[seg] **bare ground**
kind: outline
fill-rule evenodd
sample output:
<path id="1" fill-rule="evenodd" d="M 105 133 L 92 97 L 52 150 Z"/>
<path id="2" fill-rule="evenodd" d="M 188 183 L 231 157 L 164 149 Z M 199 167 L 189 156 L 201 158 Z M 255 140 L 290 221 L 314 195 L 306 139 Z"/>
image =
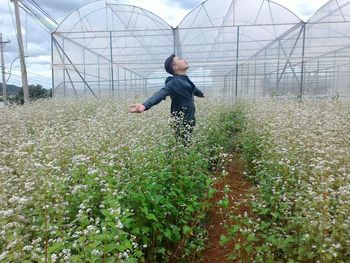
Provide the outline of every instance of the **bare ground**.
<path id="1" fill-rule="evenodd" d="M 212 206 L 208 213 L 209 221 L 207 228 L 208 234 L 208 241 L 207 246 L 201 259 L 192 263 L 214 263 L 241 262 L 243 261 L 227 260 L 228 257 L 233 250 L 235 243 L 233 242 L 229 243 L 224 246 L 220 245 L 219 241 L 222 234 L 227 235 L 227 230 L 223 227 L 224 222 L 229 221 L 226 217 L 226 212 L 216 203 L 224 197 L 224 189 L 225 185 L 229 185 L 230 190 L 228 193 L 230 205 L 233 209 L 230 209 L 233 214 L 242 214 L 246 212 L 250 213 L 250 208 L 243 205 L 237 205 L 236 202 L 242 201 L 252 189 L 252 185 L 247 178 L 243 177 L 243 167 L 242 163 L 236 155 L 227 167 L 228 175 L 220 177 L 217 181 L 214 186 L 217 190 L 214 196 L 211 200 Z"/>

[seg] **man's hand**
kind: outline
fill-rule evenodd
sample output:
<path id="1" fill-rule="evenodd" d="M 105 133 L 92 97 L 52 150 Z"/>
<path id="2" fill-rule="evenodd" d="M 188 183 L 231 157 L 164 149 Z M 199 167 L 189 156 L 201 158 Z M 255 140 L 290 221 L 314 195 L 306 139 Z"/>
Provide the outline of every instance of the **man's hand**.
<path id="1" fill-rule="evenodd" d="M 145 106 L 143 104 L 137 103 L 139 104 L 134 104 L 129 106 L 128 111 L 130 113 L 140 113 L 144 111 L 145 111 Z"/>

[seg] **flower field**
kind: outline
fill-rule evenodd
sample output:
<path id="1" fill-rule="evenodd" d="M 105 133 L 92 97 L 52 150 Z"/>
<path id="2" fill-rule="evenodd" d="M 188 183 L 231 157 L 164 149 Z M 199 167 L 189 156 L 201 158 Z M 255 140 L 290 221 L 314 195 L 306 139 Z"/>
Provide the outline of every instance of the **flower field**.
<path id="1" fill-rule="evenodd" d="M 223 148 L 211 138 L 224 138 L 217 129 L 216 116 L 219 109 L 214 102 L 206 101 L 212 111 L 203 112 L 198 106 L 198 121 L 192 146 L 187 148 L 176 143 L 170 127 L 168 103 L 163 103 L 145 114 L 127 114 L 127 103 L 108 101 L 41 101 L 26 106 L 2 109 L 0 116 L 0 255 L 0 262 L 153 262 L 193 256 L 204 247 L 205 234 L 202 223 L 208 205 L 207 201 L 212 178 L 208 170 L 220 167 Z"/>
<path id="2" fill-rule="evenodd" d="M 205 222 L 215 176 L 224 168 L 228 151 L 237 150 L 245 161 L 245 173 L 255 184 L 254 190 L 247 200 L 252 212 L 232 217 L 236 225 L 228 225 L 228 236 L 220 238 L 223 242 L 235 240 L 232 257 L 244 262 L 349 262 L 350 254 L 350 103 L 335 101 L 308 101 L 301 103 L 289 101 L 273 101 L 239 105 L 232 110 L 229 106 L 207 100 L 197 102 L 197 122 L 191 146 L 185 147 L 175 141 L 169 117 L 169 102 L 164 102 L 144 114 L 127 114 L 127 102 L 107 101 L 69 101 L 51 100 L 0 110 L 0 262 L 165 262 L 170 261 L 189 262 L 200 254 L 206 244 Z"/>
<path id="3" fill-rule="evenodd" d="M 245 111 L 246 125 L 245 131 L 241 133 L 239 141 L 246 166 L 245 173 L 257 184 L 254 192 L 247 202 L 252 206 L 252 212 L 232 218 L 240 224 L 229 227 L 231 240 L 240 237 L 241 244 L 237 245 L 232 256 L 246 262 L 253 258 L 255 262 L 350 262 L 350 106 L 349 102 L 329 101 L 308 101 L 301 103 L 286 101 L 271 101 L 248 106 Z"/>

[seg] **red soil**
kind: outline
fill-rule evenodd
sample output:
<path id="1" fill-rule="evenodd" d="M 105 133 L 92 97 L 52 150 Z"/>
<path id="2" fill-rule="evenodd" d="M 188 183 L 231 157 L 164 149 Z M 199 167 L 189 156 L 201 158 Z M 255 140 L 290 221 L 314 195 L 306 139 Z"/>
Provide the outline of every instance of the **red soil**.
<path id="1" fill-rule="evenodd" d="M 237 214 L 243 214 L 250 211 L 249 207 L 242 205 L 237 205 L 236 202 L 242 201 L 252 189 L 252 184 L 243 175 L 243 166 L 241 161 L 236 156 L 233 161 L 227 166 L 228 175 L 220 177 L 214 185 L 217 191 L 211 201 L 213 205 L 209 211 L 208 215 L 210 220 L 207 228 L 208 234 L 208 243 L 201 260 L 197 260 L 195 263 L 213 263 L 240 262 L 227 259 L 236 243 L 231 242 L 222 247 L 219 242 L 221 234 L 227 235 L 227 232 L 223 225 L 224 222 L 229 220 L 226 217 L 227 211 L 224 211 L 221 207 L 217 205 L 217 201 L 221 200 L 224 196 L 224 192 L 223 192 L 225 185 L 229 185 L 230 190 L 228 193 L 231 210 L 231 213 Z"/>

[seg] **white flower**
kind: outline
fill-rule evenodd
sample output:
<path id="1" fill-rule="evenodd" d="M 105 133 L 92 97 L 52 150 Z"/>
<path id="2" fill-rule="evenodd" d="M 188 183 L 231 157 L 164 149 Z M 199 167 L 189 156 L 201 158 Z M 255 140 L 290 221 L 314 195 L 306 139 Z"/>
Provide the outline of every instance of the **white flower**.
<path id="1" fill-rule="evenodd" d="M 51 253 L 51 260 L 52 262 L 56 262 L 58 257 L 57 254 L 53 253 L 52 255 Z"/>
<path id="2" fill-rule="evenodd" d="M 117 223 L 117 228 L 122 229 L 123 227 L 123 223 L 122 225 L 121 221 L 118 220 Z"/>
<path id="3" fill-rule="evenodd" d="M 33 248 L 33 246 L 31 245 L 27 245 L 23 247 L 23 251 L 28 252 L 30 252 Z"/>
<path id="4" fill-rule="evenodd" d="M 91 255 L 98 256 L 102 256 L 103 254 L 103 252 L 97 249 L 94 249 L 91 253 L 93 254 Z"/>

